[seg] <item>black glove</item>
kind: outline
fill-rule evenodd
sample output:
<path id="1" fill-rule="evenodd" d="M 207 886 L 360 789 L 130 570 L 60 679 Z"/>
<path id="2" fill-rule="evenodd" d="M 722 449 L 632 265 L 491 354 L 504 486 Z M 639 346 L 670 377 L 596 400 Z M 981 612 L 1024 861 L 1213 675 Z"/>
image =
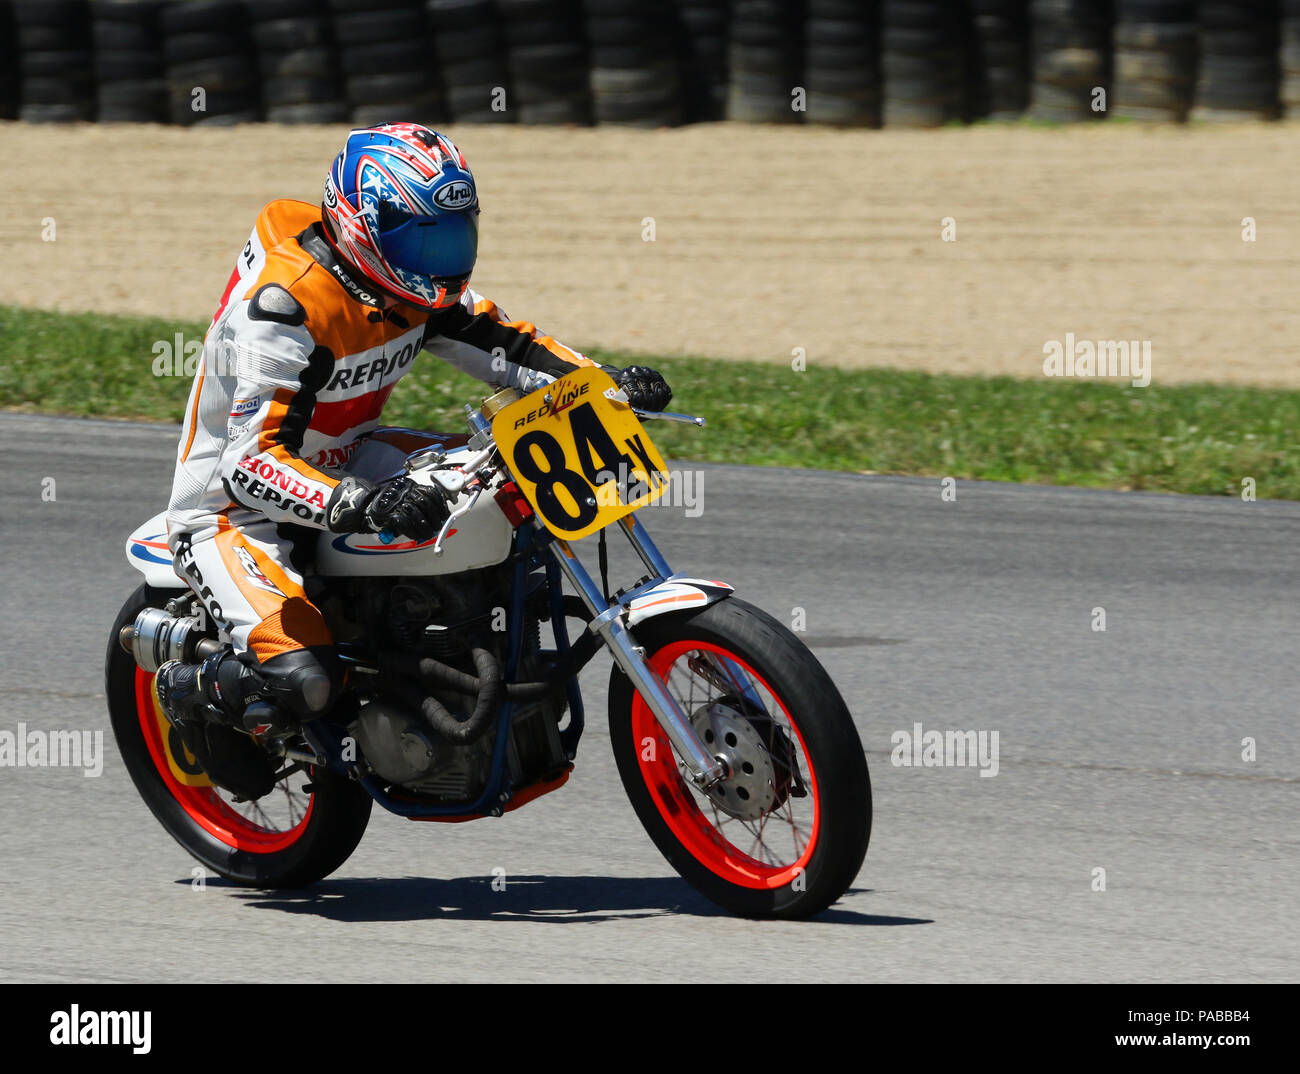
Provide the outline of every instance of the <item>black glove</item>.
<path id="1" fill-rule="evenodd" d="M 377 492 L 373 483 L 352 475 L 344 475 L 334 489 L 326 506 L 325 517 L 327 527 L 331 532 L 348 533 L 367 531 L 366 508 Z"/>
<path id="2" fill-rule="evenodd" d="M 450 513 L 445 498 L 438 492 L 418 484 L 404 476 L 379 486 L 353 475 L 343 477 L 326 506 L 326 524 L 331 531 L 342 533 L 390 530 L 420 541 L 429 540 L 438 533 Z"/>
<path id="3" fill-rule="evenodd" d="M 381 486 L 366 508 L 366 517 L 376 531 L 388 530 L 405 535 L 419 542 L 430 540 L 437 534 L 450 514 L 445 498 L 440 492 L 417 483 L 405 476 Z"/>
<path id="4" fill-rule="evenodd" d="M 627 395 L 631 406 L 636 409 L 653 412 L 662 411 L 672 399 L 671 389 L 661 374 L 646 367 L 633 366 L 611 373 L 619 387 L 623 389 Z"/>

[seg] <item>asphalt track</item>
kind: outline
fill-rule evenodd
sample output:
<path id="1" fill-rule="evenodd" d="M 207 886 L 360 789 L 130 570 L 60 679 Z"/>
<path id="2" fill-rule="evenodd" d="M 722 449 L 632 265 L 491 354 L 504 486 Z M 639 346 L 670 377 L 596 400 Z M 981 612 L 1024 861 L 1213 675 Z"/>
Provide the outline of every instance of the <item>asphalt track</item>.
<path id="1" fill-rule="evenodd" d="M 812 922 L 757 923 L 725 916 L 676 877 L 641 830 L 616 778 L 603 717 L 607 657 L 584 674 L 589 724 L 569 786 L 505 818 L 462 825 L 416 825 L 377 810 L 359 850 L 338 873 L 305 893 L 285 895 L 191 882 L 192 861 L 159 827 L 135 793 L 108 732 L 100 667 L 108 625 L 137 578 L 121 553 L 124 535 L 166 501 L 176 433 L 171 428 L 0 415 L 0 472 L 0 731 L 32 727 L 106 731 L 103 775 L 90 779 L 74 768 L 0 767 L 0 979 L 24 981 L 219 980 L 1231 981 L 1295 979 L 1300 955 L 1293 914 L 1300 881 L 1300 741 L 1296 738 L 1300 504 L 959 483 L 955 503 L 942 500 L 938 481 L 702 465 L 702 514 L 656 507 L 642 516 L 675 566 L 731 580 L 745 597 L 788 621 L 803 609 L 807 640 L 842 688 L 868 753 L 877 809 L 870 853 L 851 893 Z M 891 736 L 920 722 L 924 729 L 998 731 L 1000 751 L 996 777 L 970 767 L 904 767 L 891 764 Z M 1106 609 L 1106 631 L 1092 630 L 1095 607 Z M 55 499 L 42 499 L 44 477 L 55 478 Z M 1245 738 L 1255 740 L 1255 760 L 1242 760 Z"/>

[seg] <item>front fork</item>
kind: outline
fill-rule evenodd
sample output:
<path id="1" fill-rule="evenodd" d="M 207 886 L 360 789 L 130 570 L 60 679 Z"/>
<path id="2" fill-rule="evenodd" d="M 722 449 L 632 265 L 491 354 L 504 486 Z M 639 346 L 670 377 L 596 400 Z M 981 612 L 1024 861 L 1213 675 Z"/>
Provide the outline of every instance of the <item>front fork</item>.
<path id="1" fill-rule="evenodd" d="M 645 648 L 637 644 L 626 622 L 626 609 L 619 603 L 607 604 L 605 595 L 576 557 L 567 541 L 555 537 L 556 561 L 593 615 L 588 629 L 599 633 L 616 662 L 642 697 L 684 762 L 685 774 L 698 788 L 707 789 L 729 776 L 724 764 L 709 752 L 687 716 L 647 661 Z M 641 525 L 635 523 L 632 516 L 625 516 L 619 524 L 653 577 L 649 585 L 666 580 L 672 572 L 668 564 Z"/>

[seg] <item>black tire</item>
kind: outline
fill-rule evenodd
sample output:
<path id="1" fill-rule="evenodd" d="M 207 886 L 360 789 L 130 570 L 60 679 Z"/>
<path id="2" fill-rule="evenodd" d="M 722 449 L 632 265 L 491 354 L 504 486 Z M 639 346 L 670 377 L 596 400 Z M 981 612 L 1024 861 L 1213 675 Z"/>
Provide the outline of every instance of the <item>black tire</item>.
<path id="1" fill-rule="evenodd" d="M 251 90 L 257 83 L 256 75 L 242 56 L 221 57 L 179 65 L 170 65 L 166 72 L 167 81 L 173 88 L 187 92 L 191 88 L 201 86 L 210 91 L 232 91 Z"/>
<path id="2" fill-rule="evenodd" d="M 170 3 L 161 8 L 160 25 L 165 36 L 214 31 L 223 31 L 231 27 L 242 27 L 247 13 L 245 5 L 237 0 L 188 0 L 182 3 Z"/>
<path id="3" fill-rule="evenodd" d="M 440 35 L 444 32 L 456 32 L 462 30 L 471 30 L 477 27 L 493 23 L 497 16 L 494 0 L 426 0 L 426 7 L 429 23 Z"/>
<path id="4" fill-rule="evenodd" d="M 53 123 L 69 123 L 90 122 L 94 117 L 94 105 L 88 102 L 76 104 L 47 104 L 24 101 L 18 111 L 18 118 L 21 122 L 38 124 Z"/>
<path id="5" fill-rule="evenodd" d="M 318 16 L 326 10 L 323 0 L 253 0 L 248 9 L 248 17 L 255 22 L 259 22 L 289 18 Z"/>
<path id="6" fill-rule="evenodd" d="M 265 79 L 262 83 L 261 95 L 264 105 L 269 109 L 289 106 L 332 103 L 336 100 L 339 88 L 338 83 L 331 80 L 298 76 Z"/>
<path id="7" fill-rule="evenodd" d="M 142 118 L 136 121 L 165 122 L 167 115 L 167 85 L 162 79 L 108 81 L 100 85 L 97 94 L 98 117 L 102 122 L 127 121 L 132 113 Z"/>
<path id="8" fill-rule="evenodd" d="M 224 32 L 203 31 L 176 35 L 163 39 L 162 52 L 167 64 L 172 65 L 202 62 L 214 57 L 237 56 L 243 57 L 248 62 L 252 51 L 245 37 L 238 31 Z"/>
<path id="9" fill-rule="evenodd" d="M 78 109 L 84 112 L 78 118 L 89 119 L 93 113 L 94 91 L 88 80 L 72 80 L 64 78 L 23 78 L 20 85 L 21 100 L 24 107 L 39 106 Z"/>
<path id="10" fill-rule="evenodd" d="M 361 105 L 376 103 L 383 104 L 418 96 L 429 91 L 431 87 L 428 76 L 425 72 L 410 72 L 382 73 L 370 75 L 354 75 L 346 80 L 347 96 L 350 104 Z"/>
<path id="11" fill-rule="evenodd" d="M 165 69 L 161 54 L 155 51 L 99 50 L 94 55 L 93 68 L 96 80 L 103 83 L 164 77 Z"/>
<path id="12" fill-rule="evenodd" d="M 263 78 L 300 76 L 313 77 L 337 77 L 338 65 L 336 53 L 330 48 L 310 48 L 286 51 L 258 53 L 257 60 L 259 70 Z"/>
<path id="13" fill-rule="evenodd" d="M 492 85 L 456 85 L 446 91 L 445 102 L 451 121 L 461 123 L 514 123 L 517 117 L 507 108 L 495 111 L 492 106 L 497 97 L 496 92 L 499 87 Z"/>
<path id="14" fill-rule="evenodd" d="M 87 78 L 91 70 L 91 54 L 88 50 L 82 51 L 61 50 L 59 51 L 25 52 L 21 58 L 21 68 L 23 76 L 27 78 L 58 78 L 62 77 Z"/>
<path id="15" fill-rule="evenodd" d="M 379 10 L 370 10 L 354 13 L 339 13 L 334 16 L 334 30 L 337 40 L 353 46 L 371 43 L 377 44 L 395 40 L 423 40 L 426 32 L 426 22 L 424 12 L 418 8 L 394 6 Z"/>
<path id="16" fill-rule="evenodd" d="M 355 126 L 371 126 L 389 122 L 415 122 L 428 126 L 435 127 L 444 120 L 444 107 L 438 91 L 430 91 L 420 95 L 386 102 L 351 105 L 349 109 L 349 121 Z"/>
<path id="17" fill-rule="evenodd" d="M 434 40 L 434 51 L 443 63 L 457 63 L 476 59 L 492 61 L 496 60 L 504 65 L 504 43 L 499 28 L 492 23 L 468 29 L 439 32 Z"/>
<path id="18" fill-rule="evenodd" d="M 89 11 L 83 0 L 14 0 L 11 6 L 19 57 L 30 51 L 81 50 L 90 47 Z"/>
<path id="19" fill-rule="evenodd" d="M 299 125 L 313 125 L 347 123 L 349 118 L 349 108 L 344 102 L 321 102 L 292 105 L 268 106 L 266 110 L 266 121 L 272 123 Z"/>
<path id="20" fill-rule="evenodd" d="M 103 20 L 98 20 L 93 23 L 92 39 L 95 50 L 148 51 L 160 51 L 160 37 L 158 33 L 138 24 Z"/>
<path id="21" fill-rule="evenodd" d="M 251 35 L 255 48 L 259 51 L 283 51 L 330 46 L 333 41 L 332 30 L 328 18 L 289 18 L 261 21 L 252 26 Z"/>
<path id="22" fill-rule="evenodd" d="M 503 60 L 493 59 L 471 59 L 441 65 L 439 71 L 444 86 L 449 90 L 467 87 L 498 86 L 509 87 L 508 69 Z"/>
<path id="23" fill-rule="evenodd" d="M 700 792 L 689 790 L 677 771 L 675 754 L 643 705 L 637 703 L 630 681 L 615 664 L 609 686 L 609 720 L 612 746 L 624 787 L 642 825 L 670 864 L 698 891 L 730 911 L 744 916 L 796 918 L 818 913 L 844 894 L 862 867 L 871 834 L 871 791 L 865 755 L 851 717 L 835 685 L 813 655 L 782 624 L 739 598 L 731 597 L 696 611 L 656 617 L 638 625 L 633 632 L 650 657 L 668 663 L 670 690 L 681 658 L 698 645 L 716 647 L 744 664 L 776 700 L 771 706 L 789 718 L 785 727 L 733 696 L 707 694 L 697 710 L 718 703 L 736 726 L 744 722 L 757 736 L 748 743 L 751 772 L 770 764 L 773 800 L 760 816 L 760 840 L 767 818 L 788 805 L 793 832 L 795 800 L 811 799 L 806 809 L 816 808 L 818 818 L 805 845 L 791 848 L 791 863 L 755 860 L 735 843 L 709 867 L 670 826 L 701 834 L 697 844 L 704 847 L 728 837 L 720 828 L 734 820 L 711 822 L 700 808 Z M 734 870 L 737 862 L 757 871 L 774 870 L 762 880 L 751 884 L 733 882 L 716 869 Z M 749 801 L 743 777 L 721 784 L 730 802 Z M 658 746 L 648 750 L 647 729 Z"/>
<path id="24" fill-rule="evenodd" d="M 344 43 L 339 51 L 342 69 L 349 75 L 369 75 L 385 72 L 426 70 L 430 59 L 427 47 L 423 41 L 398 41 L 350 46 Z"/>
<path id="25" fill-rule="evenodd" d="M 173 794 L 153 758 L 144 735 L 136 695 L 136 664 L 118 643 L 118 634 L 144 607 L 161 607 L 177 593 L 141 585 L 129 596 L 119 612 L 109 636 L 105 669 L 105 683 L 112 728 L 120 753 L 135 786 L 152 813 L 179 844 L 209 870 L 238 884 L 263 888 L 290 888 L 310 884 L 330 874 L 345 862 L 363 837 L 373 801 L 356 783 L 312 769 L 311 809 L 294 841 L 283 849 L 263 852 L 237 848 L 204 829 Z M 286 778 L 285 784 L 304 777 L 297 775 Z"/>

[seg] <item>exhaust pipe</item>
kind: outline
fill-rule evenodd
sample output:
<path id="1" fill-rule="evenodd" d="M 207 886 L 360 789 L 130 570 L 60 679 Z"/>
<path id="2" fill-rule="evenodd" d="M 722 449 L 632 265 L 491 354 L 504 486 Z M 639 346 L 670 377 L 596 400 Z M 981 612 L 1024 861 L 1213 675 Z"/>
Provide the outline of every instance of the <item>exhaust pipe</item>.
<path id="1" fill-rule="evenodd" d="M 223 642 L 202 635 L 198 617 L 177 618 L 162 609 L 148 608 L 141 611 L 132 625 L 123 627 L 119 634 L 119 645 L 132 655 L 139 667 L 149 673 L 154 673 L 168 660 L 177 660 L 187 663 L 197 663 L 223 648 Z"/>

